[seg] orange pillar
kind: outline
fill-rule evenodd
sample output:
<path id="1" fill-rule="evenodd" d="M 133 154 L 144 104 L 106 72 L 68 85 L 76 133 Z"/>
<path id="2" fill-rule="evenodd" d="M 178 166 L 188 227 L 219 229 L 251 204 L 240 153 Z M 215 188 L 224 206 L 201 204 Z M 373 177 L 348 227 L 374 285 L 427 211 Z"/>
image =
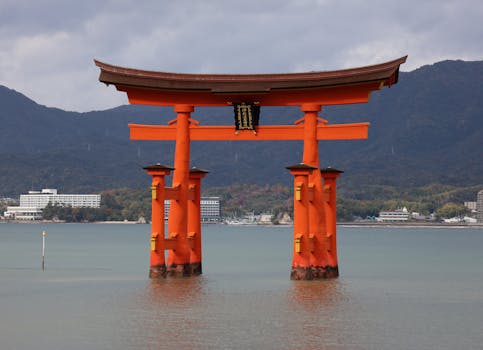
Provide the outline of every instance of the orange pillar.
<path id="1" fill-rule="evenodd" d="M 189 129 L 190 115 L 194 110 L 193 106 L 189 105 L 175 105 L 174 109 L 177 114 L 176 139 L 174 166 L 175 169 L 173 173 L 172 187 L 177 190 L 177 199 L 171 200 L 168 224 L 169 238 L 176 238 L 176 247 L 168 252 L 168 259 L 167 274 L 170 276 L 190 276 L 190 246 L 187 235 L 188 200 L 189 182 L 190 144 Z"/>
<path id="2" fill-rule="evenodd" d="M 164 250 L 165 250 L 164 241 L 165 232 L 164 227 L 164 198 L 165 176 L 170 174 L 172 168 L 159 164 L 144 167 L 148 174 L 152 176 L 152 183 L 151 187 L 152 203 L 150 250 L 150 266 L 149 277 L 152 278 L 166 277 L 166 268 Z"/>
<path id="3" fill-rule="evenodd" d="M 308 191 L 309 175 L 318 168 L 301 163 L 299 164 L 287 167 L 294 177 L 294 236 L 293 257 L 291 275 L 291 279 L 296 280 L 308 280 L 313 279 L 312 270 L 310 262 L 310 256 L 312 248 L 312 244 L 309 238 L 309 204 Z"/>
<path id="4" fill-rule="evenodd" d="M 328 260 L 327 249 L 326 228 L 323 197 L 322 178 L 319 171 L 313 171 L 309 176 L 309 239 L 311 240 L 312 248 L 310 254 L 310 260 L 313 278 L 327 278 L 327 272 Z M 303 163 L 319 169 L 319 159 L 317 133 L 317 125 L 319 122 L 318 113 L 321 109 L 321 106 L 317 104 L 302 104 L 301 109 L 304 113 L 304 140 Z"/>
<path id="5" fill-rule="evenodd" d="M 191 242 L 190 265 L 192 275 L 198 275 L 202 273 L 202 252 L 201 229 L 201 180 L 209 171 L 194 167 L 190 169 L 189 180 L 189 186 L 190 194 L 188 204 L 188 238 Z"/>
<path id="6" fill-rule="evenodd" d="M 328 263 L 327 273 L 329 278 L 337 277 L 339 276 L 338 265 L 337 250 L 336 227 L 336 180 L 343 171 L 329 167 L 320 170 L 322 176 L 324 180 L 324 185 L 323 187 L 325 195 L 324 206 L 326 214 L 327 230 L 327 240 L 329 244 L 327 248 L 328 254 Z"/>

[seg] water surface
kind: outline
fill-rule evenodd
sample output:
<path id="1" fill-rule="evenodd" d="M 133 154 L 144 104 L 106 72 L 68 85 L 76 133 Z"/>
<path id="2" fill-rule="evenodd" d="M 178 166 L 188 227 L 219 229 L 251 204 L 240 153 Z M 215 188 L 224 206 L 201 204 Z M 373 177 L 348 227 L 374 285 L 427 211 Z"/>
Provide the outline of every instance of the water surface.
<path id="1" fill-rule="evenodd" d="M 148 280 L 149 248 L 149 225 L 55 224 L 51 225 L 1 224 L 0 231 L 0 349 L 359 349 L 480 349 L 483 342 L 483 229 L 339 228 L 340 279 L 324 281 L 290 281 L 292 227 L 237 227 L 222 225 L 203 226 L 203 275 L 195 278 L 159 280 Z M 41 230 L 47 231 L 46 270 L 41 270 Z"/>

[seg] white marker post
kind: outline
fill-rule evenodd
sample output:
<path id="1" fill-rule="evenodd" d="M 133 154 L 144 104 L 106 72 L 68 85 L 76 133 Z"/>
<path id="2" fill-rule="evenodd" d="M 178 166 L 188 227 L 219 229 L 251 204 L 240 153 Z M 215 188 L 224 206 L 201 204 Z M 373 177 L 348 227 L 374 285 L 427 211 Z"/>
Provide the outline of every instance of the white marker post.
<path id="1" fill-rule="evenodd" d="M 46 234 L 45 230 L 43 231 L 42 232 L 42 270 L 45 270 L 45 244 Z"/>

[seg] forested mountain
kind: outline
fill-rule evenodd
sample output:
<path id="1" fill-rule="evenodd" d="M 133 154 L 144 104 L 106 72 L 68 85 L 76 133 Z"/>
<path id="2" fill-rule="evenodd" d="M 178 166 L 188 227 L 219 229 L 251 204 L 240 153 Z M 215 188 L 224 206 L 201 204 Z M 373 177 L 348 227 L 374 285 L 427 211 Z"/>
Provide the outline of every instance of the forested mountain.
<path id="1" fill-rule="evenodd" d="M 326 107 L 320 115 L 331 123 L 371 122 L 368 141 L 333 141 L 320 143 L 320 158 L 322 167 L 327 165 L 346 170 L 339 182 L 342 190 L 351 191 L 369 185 L 386 185 L 398 187 L 414 187 L 436 183 L 466 186 L 483 184 L 483 62 L 444 61 L 406 73 L 402 72 L 397 85 L 373 93 L 368 104 Z M 65 193 L 98 191 L 103 189 L 127 187 L 140 188 L 148 186 L 150 180 L 141 167 L 154 162 L 173 164 L 174 142 L 152 142 L 130 141 L 127 123 L 165 124 L 175 116 L 172 108 L 139 106 L 122 106 L 114 109 L 84 113 L 69 112 L 39 105 L 17 92 L 0 85 L 0 196 L 15 196 L 32 188 L 56 188 Z M 236 183 L 281 184 L 290 185 L 291 178 L 285 166 L 302 161 L 302 143 L 274 141 L 252 142 L 222 141 L 222 142 L 192 142 L 192 165 L 211 170 L 204 182 L 204 186 L 218 186 Z M 276 124 L 290 124 L 302 116 L 298 108 L 262 107 L 260 123 L 264 125 Z M 231 124 L 233 120 L 231 108 L 197 108 L 193 117 L 203 124 L 216 123 Z"/>

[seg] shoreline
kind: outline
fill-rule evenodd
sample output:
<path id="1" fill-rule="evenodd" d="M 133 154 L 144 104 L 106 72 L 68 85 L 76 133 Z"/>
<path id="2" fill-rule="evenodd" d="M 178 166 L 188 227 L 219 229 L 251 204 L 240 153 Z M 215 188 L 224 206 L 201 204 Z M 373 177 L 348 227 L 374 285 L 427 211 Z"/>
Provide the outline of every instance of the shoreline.
<path id="1" fill-rule="evenodd" d="M 466 228 L 483 229 L 483 223 L 471 224 L 461 223 L 463 224 L 428 223 L 409 222 L 405 223 L 385 223 L 363 222 L 337 222 L 337 227 L 357 227 L 380 228 Z M 148 223 L 141 223 L 134 221 L 109 221 L 87 222 L 78 223 L 72 222 L 46 221 L 48 220 L 37 221 L 1 220 L 0 224 L 33 224 L 31 225 L 40 224 L 81 224 L 120 225 L 133 225 L 137 224 L 142 225 L 151 225 Z M 212 225 L 216 224 L 232 226 L 255 226 L 278 227 L 290 227 L 294 224 L 280 224 L 276 225 L 272 224 L 242 224 L 232 225 L 221 222 L 219 223 L 203 223 Z"/>
<path id="2" fill-rule="evenodd" d="M 348 222 L 338 222 L 336 226 L 343 227 L 369 227 L 376 228 L 380 227 L 389 228 L 472 228 L 483 229 L 483 223 L 473 224 L 457 224 L 435 223 L 419 223 L 415 222 L 407 223 L 374 223 L 356 222 L 352 223 Z"/>

